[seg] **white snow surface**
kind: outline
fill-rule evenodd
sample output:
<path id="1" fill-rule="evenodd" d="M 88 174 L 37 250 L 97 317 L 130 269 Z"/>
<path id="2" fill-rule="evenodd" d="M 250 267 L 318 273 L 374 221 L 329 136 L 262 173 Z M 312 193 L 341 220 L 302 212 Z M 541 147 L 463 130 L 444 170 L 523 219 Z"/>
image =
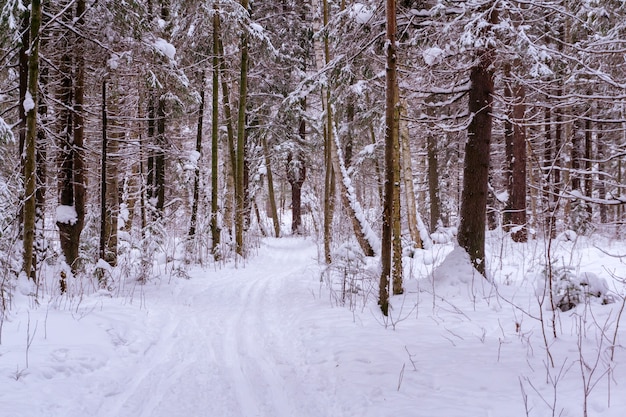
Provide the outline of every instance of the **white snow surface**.
<path id="1" fill-rule="evenodd" d="M 583 391 L 576 324 L 583 317 L 587 336 L 582 342 L 583 362 L 598 370 L 590 379 L 597 382 L 588 399 L 588 416 L 623 417 L 626 412 L 626 398 L 621 387 L 626 381 L 623 325 L 618 331 L 614 362 L 608 359 L 597 322 L 611 339 L 620 304 L 582 306 L 559 316 L 559 337 L 549 343 L 556 367 L 548 367 L 540 329 L 537 306 L 532 284 L 526 280 L 532 244 L 517 245 L 503 241 L 497 251 L 504 254 L 494 288 L 472 270 L 466 255 L 452 245 L 436 245 L 404 260 L 407 272 L 404 295 L 392 297 L 391 319 L 382 319 L 374 295 L 352 295 L 363 300 L 357 309 L 339 305 L 339 294 L 320 281 L 325 271 L 319 264 L 317 247 L 310 239 L 288 238 L 261 240 L 260 248 L 243 263 L 190 269 L 190 279 L 169 278 L 155 279 L 141 285 L 129 279 L 119 293 L 96 291 L 73 297 L 52 296 L 35 306 L 25 291 L 16 292 L 13 309 L 4 319 L 0 334 L 0 415 L 4 417 L 171 417 L 175 416 L 264 417 L 504 417 L 547 416 L 551 415 L 572 416 L 582 416 Z M 620 262 L 588 247 L 578 266 L 598 275 Z M 559 242 L 554 256 L 573 248 L 573 242 Z M 495 271 L 496 260 L 490 257 L 487 262 Z M 605 249 L 623 252 L 624 245 Z M 610 365 L 610 379 L 602 372 Z M 558 378 L 555 384 L 546 381 L 547 377 Z"/>
<path id="2" fill-rule="evenodd" d="M 25 97 L 23 102 L 23 106 L 25 113 L 27 113 L 31 110 L 34 109 L 35 105 L 33 98 L 30 92 L 26 90 Z"/>
<path id="3" fill-rule="evenodd" d="M 75 224 L 78 219 L 78 215 L 74 206 L 59 205 L 56 209 L 56 221 L 60 223 L 72 225 Z"/>

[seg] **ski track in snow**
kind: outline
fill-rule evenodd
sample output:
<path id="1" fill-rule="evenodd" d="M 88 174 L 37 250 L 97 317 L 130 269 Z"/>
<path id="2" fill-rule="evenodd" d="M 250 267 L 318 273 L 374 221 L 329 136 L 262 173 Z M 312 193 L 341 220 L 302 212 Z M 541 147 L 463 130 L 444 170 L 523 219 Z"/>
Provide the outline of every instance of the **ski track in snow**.
<path id="1" fill-rule="evenodd" d="M 385 322 L 367 287 L 349 297 L 371 297 L 352 312 L 347 306 L 338 306 L 341 291 L 321 283 L 316 244 L 303 238 L 266 239 L 242 264 L 190 270 L 191 280 L 172 278 L 168 284 L 157 279 L 130 289 L 126 297 L 91 296 L 50 301 L 50 305 L 15 313 L 5 324 L 0 352 L 0 417 L 464 417 L 527 417 L 522 398 L 526 394 L 531 417 L 553 415 L 550 404 L 556 400 L 556 416 L 579 417 L 582 405 L 575 316 L 570 313 L 559 315 L 560 334 L 551 346 L 557 368 L 546 369 L 539 322 L 526 317 L 503 300 L 514 300 L 529 311 L 536 311 L 533 285 L 500 285 L 501 299 L 456 257 L 438 267 L 438 281 L 407 279 L 405 295 L 392 297 L 392 318 Z M 626 372 L 620 364 L 624 355 L 624 330 L 621 326 L 610 380 L 599 380 L 589 400 L 589 417 L 623 417 L 626 412 L 626 399 L 618 394 Z M 616 315 L 619 304 L 593 307 L 599 324 Z M 558 394 L 545 378 L 548 370 L 554 378 L 562 365 L 569 369 L 558 383 Z M 586 361 L 593 361 L 598 337 L 586 339 Z M 27 332 L 35 339 L 30 349 L 30 364 L 25 368 L 25 345 Z M 604 266 L 593 256 L 583 268 L 595 267 L 598 274 Z M 430 277 L 425 261 L 414 263 L 425 268 L 414 275 Z M 599 331 L 590 320 L 587 330 L 591 336 Z M 519 268 L 515 257 L 511 268 Z"/>
<path id="2" fill-rule="evenodd" d="M 298 376 L 310 374 L 311 370 L 295 353 L 301 350 L 295 347 L 297 335 L 289 324 L 294 314 L 282 300 L 284 292 L 290 281 L 310 273 L 315 261 L 311 245 L 307 243 L 303 252 L 302 241 L 284 241 L 272 241 L 277 247 L 271 248 L 275 258 L 270 262 L 261 255 L 259 263 L 253 259 L 242 268 L 206 272 L 209 277 L 189 287 L 198 289 L 197 293 L 189 295 L 187 290 L 175 296 L 175 303 L 167 318 L 175 323 L 166 323 L 156 351 L 147 352 L 144 362 L 137 364 L 139 371 L 122 391 L 118 407 L 111 408 L 108 401 L 102 405 L 100 414 L 104 416 L 133 416 L 146 417 L 169 416 L 196 416 L 201 409 L 204 416 L 270 416 L 281 417 L 306 416 L 312 409 L 319 416 L 313 405 L 302 400 L 303 394 L 315 388 L 312 384 L 314 378 L 303 379 Z M 328 386 L 316 388 L 318 392 L 327 390 Z M 275 263 L 281 263 L 282 269 L 276 268 Z"/>

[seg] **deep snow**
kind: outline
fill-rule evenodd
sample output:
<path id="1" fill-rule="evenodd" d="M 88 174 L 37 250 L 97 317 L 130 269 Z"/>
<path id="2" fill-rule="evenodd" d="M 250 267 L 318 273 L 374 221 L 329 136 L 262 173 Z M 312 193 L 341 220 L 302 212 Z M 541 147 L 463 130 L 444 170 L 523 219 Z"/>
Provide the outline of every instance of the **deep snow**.
<path id="1" fill-rule="evenodd" d="M 191 269 L 189 278 L 154 279 L 145 284 L 127 283 L 120 295 L 101 292 L 70 297 L 43 298 L 37 308 L 30 297 L 19 293 L 12 311 L 2 325 L 0 351 L 0 417 L 44 416 L 153 417 L 165 416 L 322 417 L 448 417 L 583 416 L 584 377 L 594 385 L 588 396 L 588 416 L 626 416 L 624 350 L 621 344 L 626 323 L 614 332 L 621 302 L 605 305 L 593 302 L 556 314 L 557 336 L 554 340 L 550 327 L 551 310 L 539 307 L 537 276 L 541 271 L 542 243 L 514 244 L 502 236 L 490 236 L 489 265 L 496 287 L 475 275 L 462 254 L 450 244 L 436 245 L 405 260 L 407 274 L 405 294 L 393 297 L 391 319 L 381 317 L 375 299 L 377 288 L 375 263 L 362 265 L 358 276 L 345 265 L 322 271 L 314 242 L 303 238 L 264 239 L 256 252 L 243 264 Z M 604 242 L 602 251 L 583 238 L 575 242 L 555 241 L 554 259 L 608 280 L 610 271 L 620 272 L 620 259 L 604 252 L 624 253 L 624 245 Z M 539 319 L 542 312 L 554 367 L 550 366 Z M 609 279 L 609 287 L 623 295 L 623 283 Z M 344 292 L 343 276 L 354 290 Z M 617 334 L 613 361 L 610 347 Z M 369 274 L 374 280 L 361 280 Z"/>

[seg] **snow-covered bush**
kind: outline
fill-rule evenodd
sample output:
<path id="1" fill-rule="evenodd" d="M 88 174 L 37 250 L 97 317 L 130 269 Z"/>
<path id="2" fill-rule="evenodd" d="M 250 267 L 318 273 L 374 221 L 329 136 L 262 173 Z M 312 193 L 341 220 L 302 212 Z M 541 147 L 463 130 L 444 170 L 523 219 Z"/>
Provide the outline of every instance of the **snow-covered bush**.
<path id="1" fill-rule="evenodd" d="M 552 293 L 555 307 L 562 311 L 567 311 L 573 309 L 579 304 L 595 299 L 602 304 L 608 304 L 612 301 L 607 282 L 593 273 L 589 272 L 583 272 L 577 275 L 573 267 L 564 266 L 559 268 L 552 266 Z M 547 270 L 544 273 L 544 278 L 548 281 Z"/>

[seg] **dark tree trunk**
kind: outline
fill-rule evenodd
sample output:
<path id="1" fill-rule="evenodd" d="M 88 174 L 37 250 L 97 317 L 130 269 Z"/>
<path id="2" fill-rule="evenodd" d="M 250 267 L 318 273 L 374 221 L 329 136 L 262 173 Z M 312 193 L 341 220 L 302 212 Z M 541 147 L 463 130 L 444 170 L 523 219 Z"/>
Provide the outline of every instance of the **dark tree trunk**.
<path id="1" fill-rule="evenodd" d="M 100 201 L 100 229 L 99 252 L 99 257 L 104 260 L 106 257 L 106 244 L 107 202 L 107 154 L 108 140 L 107 133 L 108 125 L 106 85 L 106 80 L 103 80 L 102 85 L 102 131 L 101 154 L 101 160 Z"/>
<path id="2" fill-rule="evenodd" d="M 458 242 L 468 253 L 473 264 L 480 273 L 485 275 L 485 233 L 486 209 L 489 174 L 490 146 L 492 131 L 492 109 L 494 85 L 492 64 L 494 59 L 493 50 L 489 49 L 482 52 L 475 66 L 471 69 L 470 78 L 471 85 L 469 95 L 469 112 L 472 116 L 468 129 L 468 136 L 465 148 L 465 154 L 463 178 L 463 188 L 460 213 L 460 222 L 458 234 Z M 493 14 L 491 21 L 496 20 Z"/>
<path id="3" fill-rule="evenodd" d="M 507 232 L 510 228 L 512 221 L 512 196 L 513 176 L 514 144 L 514 136 L 512 116 L 512 112 L 510 110 L 504 122 L 505 154 L 506 159 L 505 161 L 504 176 L 507 193 L 508 194 L 502 221 L 503 227 Z M 512 89 L 508 81 L 504 88 L 504 97 L 508 107 L 512 107 L 512 102 L 514 99 Z M 507 62 L 504 66 L 504 74 L 507 79 L 511 79 L 511 64 Z"/>
<path id="4" fill-rule="evenodd" d="M 523 86 L 517 85 L 514 92 L 515 101 L 512 114 L 514 123 L 513 132 L 513 159 L 511 162 L 512 176 L 511 193 L 509 198 L 511 214 L 511 223 L 516 229 L 512 234 L 512 239 L 517 242 L 527 242 L 526 211 L 526 182 L 527 178 L 526 171 L 527 156 L 526 147 L 526 135 L 524 123 L 525 113 L 525 91 Z"/>
<path id="5" fill-rule="evenodd" d="M 280 221 L 279 221 L 275 195 L 274 188 L 273 171 L 271 165 L 271 157 L 267 140 L 265 135 L 262 135 L 262 142 L 265 158 L 266 173 L 267 177 L 268 192 L 268 196 L 270 207 L 270 217 L 272 218 L 274 229 L 274 233 L 275 237 L 280 237 Z M 259 218 L 259 225 L 262 225 L 262 223 L 259 216 L 257 214 L 257 218 Z M 258 210 L 258 209 L 255 203 L 255 209 Z"/>
<path id="6" fill-rule="evenodd" d="M 153 208 L 154 205 L 153 200 L 156 195 L 155 180 L 155 153 L 153 149 L 156 129 L 156 117 L 154 95 L 154 91 L 150 87 L 149 92 L 147 114 L 148 118 L 147 123 L 148 123 L 147 138 L 148 147 L 147 154 L 147 166 L 146 193 L 149 207 Z"/>
<path id="7" fill-rule="evenodd" d="M 221 231 L 218 221 L 218 212 L 219 208 L 218 203 L 218 166 L 219 160 L 218 156 L 219 146 L 219 131 L 218 127 L 219 117 L 219 83 L 220 61 L 220 23 L 218 10 L 216 4 L 213 19 L 213 34 L 212 89 L 212 129 L 211 134 L 212 138 L 211 147 L 211 218 L 210 222 L 212 242 L 212 252 L 215 260 L 219 259 L 219 247 L 221 239 Z"/>
<path id="8" fill-rule="evenodd" d="M 200 167 L 202 147 L 203 129 L 203 121 L 205 102 L 205 76 L 203 72 L 201 79 L 200 103 L 198 111 L 196 145 L 195 149 L 198 155 L 194 172 L 193 198 L 191 212 L 190 227 L 188 233 L 189 237 L 194 237 L 196 233 L 198 208 L 200 195 Z"/>
<path id="9" fill-rule="evenodd" d="M 353 149 L 353 132 L 352 124 L 353 126 L 355 112 L 354 99 L 349 96 L 346 111 L 347 131 L 345 149 L 344 155 L 345 165 L 347 169 L 352 165 Z"/>
<path id="10" fill-rule="evenodd" d="M 287 161 L 287 178 L 291 188 L 292 214 L 292 234 L 297 234 L 301 232 L 302 216 L 302 207 L 301 196 L 302 186 L 306 177 L 306 168 L 304 158 L 301 152 L 298 152 L 295 161 L 292 153 L 289 153 Z M 304 141 L 305 137 L 305 122 L 303 118 L 300 122 L 299 129 L 300 138 Z"/>
<path id="11" fill-rule="evenodd" d="M 433 232 L 437 229 L 438 224 L 441 218 L 440 203 L 439 183 L 438 164 L 437 145 L 435 137 L 431 132 L 427 136 L 428 175 L 430 210 L 430 231 Z"/>
<path id="12" fill-rule="evenodd" d="M 84 159 L 84 116 L 83 112 L 84 96 L 84 75 L 85 67 L 83 46 L 84 42 L 82 37 L 76 36 L 71 51 L 69 44 L 62 59 L 61 72 L 64 76 L 62 83 L 62 103 L 73 110 L 64 112 L 63 141 L 60 154 L 61 160 L 60 172 L 61 176 L 60 205 L 73 208 L 76 218 L 56 222 L 60 232 L 60 245 L 67 264 L 71 267 L 73 273 L 76 273 L 78 266 L 80 238 L 84 225 L 85 213 L 85 182 Z M 85 0 L 78 0 L 76 4 L 76 25 L 78 31 L 84 22 L 82 17 L 85 11 Z M 64 281 L 61 285 L 61 291 L 65 291 Z"/>
<path id="13" fill-rule="evenodd" d="M 379 285 L 379 304 L 383 314 L 387 317 L 389 308 L 389 285 L 391 277 L 393 258 L 392 248 L 393 230 L 393 214 L 395 170 L 394 165 L 394 149 L 398 131 L 396 127 L 397 120 L 396 111 L 397 98 L 396 47 L 396 5 L 395 0 L 386 0 L 386 91 L 385 114 L 385 173 L 381 252 L 381 275 Z"/>
<path id="14" fill-rule="evenodd" d="M 241 39 L 241 61 L 239 87 L 239 97 L 236 152 L 235 179 L 235 233 L 236 253 L 241 256 L 245 255 L 243 238 L 244 230 L 246 227 L 246 212 L 250 213 L 246 208 L 246 162 L 246 121 L 247 87 L 249 58 L 248 49 L 248 35 L 242 32 Z M 248 12 L 249 6 L 248 0 L 241 0 L 241 7 Z"/>
<path id="15" fill-rule="evenodd" d="M 26 129 L 23 136 L 24 140 L 22 144 L 24 157 L 23 162 L 23 170 L 25 191 L 23 217 L 23 260 L 22 271 L 31 279 L 36 281 L 36 260 L 34 254 L 34 250 L 37 210 L 36 199 L 37 177 L 37 163 L 36 159 L 37 141 L 37 115 L 39 67 L 39 36 L 42 12 L 41 1 L 33 0 L 31 4 L 31 13 L 29 29 L 32 42 L 27 44 L 31 54 L 28 58 L 27 89 L 24 93 L 24 97 L 28 94 L 32 100 L 32 107 L 23 113 L 26 121 L 25 125 Z M 20 107 L 24 108 L 24 101 L 21 97 Z M 20 131 L 20 140 L 22 135 Z"/>
<path id="16" fill-rule="evenodd" d="M 19 98 L 18 115 L 19 119 L 18 130 L 18 159 L 20 159 L 23 178 L 27 178 L 24 170 L 25 168 L 26 157 L 24 154 L 27 131 L 27 116 L 24 106 L 24 102 L 28 88 L 29 60 L 28 51 L 30 47 L 30 14 L 28 8 L 23 12 L 21 29 L 22 33 L 19 54 Z M 24 205 L 20 205 L 18 213 L 18 223 L 22 229 L 20 232 L 23 232 L 24 220 Z"/>
<path id="17" fill-rule="evenodd" d="M 154 164 L 156 206 L 155 206 L 157 214 L 160 218 L 163 214 L 163 210 L 165 205 L 165 163 L 166 139 L 165 135 L 166 117 L 166 102 L 164 97 L 160 97 L 158 101 L 156 125 L 157 125 L 157 132 L 156 141 L 157 149 Z"/>

